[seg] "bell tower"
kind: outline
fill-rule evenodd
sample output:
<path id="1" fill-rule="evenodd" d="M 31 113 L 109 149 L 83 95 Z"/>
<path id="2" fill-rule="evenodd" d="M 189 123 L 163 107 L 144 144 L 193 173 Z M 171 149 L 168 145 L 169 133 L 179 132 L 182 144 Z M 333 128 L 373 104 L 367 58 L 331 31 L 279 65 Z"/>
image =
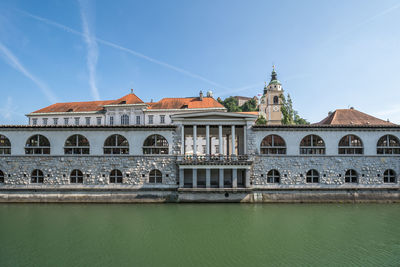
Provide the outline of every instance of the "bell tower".
<path id="1" fill-rule="evenodd" d="M 280 82 L 277 78 L 277 74 L 274 65 L 271 75 L 271 79 L 268 85 L 265 83 L 263 95 L 260 101 L 260 107 L 259 111 L 260 115 L 264 116 L 267 122 L 267 125 L 280 125 L 282 117 L 281 107 L 282 103 L 280 96 L 284 92 Z"/>

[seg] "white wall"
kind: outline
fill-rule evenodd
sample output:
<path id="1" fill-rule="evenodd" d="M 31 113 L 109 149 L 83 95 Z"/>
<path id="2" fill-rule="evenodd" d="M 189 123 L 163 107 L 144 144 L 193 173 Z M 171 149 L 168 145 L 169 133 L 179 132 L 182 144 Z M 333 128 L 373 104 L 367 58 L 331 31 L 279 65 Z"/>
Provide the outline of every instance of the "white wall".
<path id="1" fill-rule="evenodd" d="M 103 155 L 103 148 L 106 138 L 114 134 L 119 134 L 127 138 L 129 145 L 129 154 L 134 155 L 142 155 L 142 147 L 144 142 L 147 137 L 153 134 L 158 134 L 164 136 L 167 140 L 169 144 L 169 153 L 172 154 L 173 140 L 172 135 L 174 130 L 170 129 L 161 131 L 145 129 L 141 130 L 136 130 L 128 129 L 124 130 L 106 129 L 53 129 L 20 129 L 4 130 L 0 129 L 0 133 L 8 138 L 11 143 L 11 155 L 24 155 L 25 151 L 24 149 L 27 141 L 32 135 L 40 134 L 44 136 L 49 140 L 51 148 L 50 155 L 64 155 L 64 144 L 68 137 L 75 134 L 80 134 L 86 137 L 90 143 L 90 155 Z"/>
<path id="2" fill-rule="evenodd" d="M 287 129 L 285 130 L 266 130 L 254 131 L 255 137 L 255 143 L 257 146 L 257 152 L 260 153 L 260 144 L 264 137 L 271 134 L 275 134 L 280 136 L 286 141 L 287 153 L 289 155 L 300 155 L 300 143 L 303 138 L 308 135 L 313 134 L 320 136 L 324 140 L 326 148 L 326 155 L 338 155 L 338 145 L 341 138 L 349 134 L 353 134 L 361 138 L 364 146 L 364 155 L 376 155 L 376 146 L 380 137 L 389 134 L 393 135 L 400 139 L 400 131 L 383 131 L 379 129 L 366 131 L 358 130 L 339 130 L 335 129 L 313 130 L 295 130 Z"/>

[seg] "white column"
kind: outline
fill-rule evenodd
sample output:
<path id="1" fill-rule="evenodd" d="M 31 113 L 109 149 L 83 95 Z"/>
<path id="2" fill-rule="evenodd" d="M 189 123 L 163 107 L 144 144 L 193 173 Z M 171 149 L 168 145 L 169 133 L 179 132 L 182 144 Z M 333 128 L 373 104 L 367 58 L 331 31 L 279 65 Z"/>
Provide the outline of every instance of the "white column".
<path id="1" fill-rule="evenodd" d="M 219 169 L 219 188 L 224 188 L 224 169 Z"/>
<path id="2" fill-rule="evenodd" d="M 232 125 L 231 128 L 231 151 L 232 149 L 231 154 L 234 155 L 236 154 L 235 136 L 235 125 Z"/>
<path id="3" fill-rule="evenodd" d="M 247 169 L 245 171 L 245 187 L 248 188 L 250 187 L 250 171 L 251 170 Z"/>
<path id="4" fill-rule="evenodd" d="M 232 169 L 232 186 L 233 188 L 237 188 L 237 169 Z"/>
<path id="5" fill-rule="evenodd" d="M 197 155 L 197 125 L 194 125 L 193 128 L 193 155 Z"/>
<path id="6" fill-rule="evenodd" d="M 193 188 L 197 188 L 197 169 L 194 168 L 192 171 L 192 186 Z"/>
<path id="7" fill-rule="evenodd" d="M 222 135 L 222 125 L 219 125 L 219 154 L 221 154 L 222 156 L 223 152 L 223 146 L 222 142 L 223 144 Z"/>
<path id="8" fill-rule="evenodd" d="M 206 156 L 209 156 L 210 154 L 210 126 L 208 125 L 206 125 Z"/>
<path id="9" fill-rule="evenodd" d="M 243 130 L 243 154 L 247 154 L 247 124 L 245 124 Z"/>
<path id="10" fill-rule="evenodd" d="M 211 169 L 206 169 L 206 188 L 210 188 L 211 186 L 211 180 L 210 182 L 211 174 Z"/>
<path id="11" fill-rule="evenodd" d="M 185 155 L 185 139 L 184 130 L 184 126 L 182 123 L 181 128 L 181 155 Z"/>
<path id="12" fill-rule="evenodd" d="M 179 188 L 183 188 L 184 186 L 184 169 L 179 169 Z"/>

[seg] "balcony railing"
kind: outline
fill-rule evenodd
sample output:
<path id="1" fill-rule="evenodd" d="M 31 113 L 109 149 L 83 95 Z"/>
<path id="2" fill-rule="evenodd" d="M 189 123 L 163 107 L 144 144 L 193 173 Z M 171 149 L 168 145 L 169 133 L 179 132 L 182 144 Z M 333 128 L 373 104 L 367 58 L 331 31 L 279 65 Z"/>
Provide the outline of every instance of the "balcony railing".
<path id="1" fill-rule="evenodd" d="M 178 162 L 179 164 L 188 165 L 217 165 L 221 164 L 226 165 L 247 165 L 252 163 L 248 155 L 186 155 L 184 156 L 178 156 Z"/>

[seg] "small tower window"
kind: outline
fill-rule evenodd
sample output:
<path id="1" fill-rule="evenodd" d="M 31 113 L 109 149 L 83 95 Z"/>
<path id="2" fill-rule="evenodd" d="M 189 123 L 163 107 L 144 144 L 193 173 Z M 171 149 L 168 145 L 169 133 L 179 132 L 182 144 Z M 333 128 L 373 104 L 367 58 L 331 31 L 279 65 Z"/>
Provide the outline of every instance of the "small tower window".
<path id="1" fill-rule="evenodd" d="M 274 96 L 273 101 L 274 104 L 279 104 L 279 97 L 278 96 Z"/>

